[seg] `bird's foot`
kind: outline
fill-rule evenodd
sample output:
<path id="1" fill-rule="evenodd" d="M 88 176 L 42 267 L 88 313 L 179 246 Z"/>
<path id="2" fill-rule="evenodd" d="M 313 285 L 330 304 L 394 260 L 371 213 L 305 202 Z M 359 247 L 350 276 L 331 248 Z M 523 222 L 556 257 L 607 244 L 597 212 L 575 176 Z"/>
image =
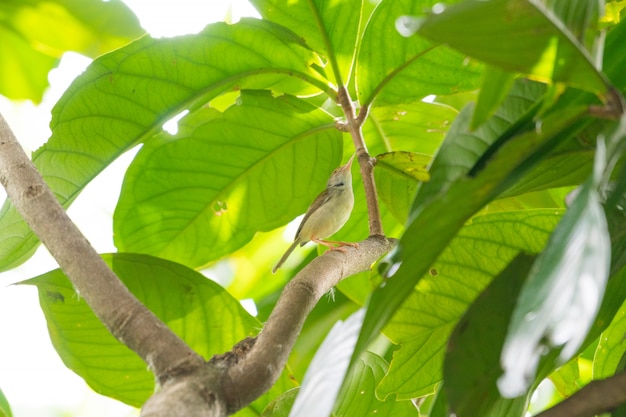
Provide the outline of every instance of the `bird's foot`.
<path id="1" fill-rule="evenodd" d="M 349 246 L 355 248 L 359 247 L 358 243 L 354 242 L 333 241 L 317 239 L 310 239 L 314 242 L 322 245 L 327 247 L 331 250 L 337 250 L 343 252 L 348 252 L 344 246 Z"/>

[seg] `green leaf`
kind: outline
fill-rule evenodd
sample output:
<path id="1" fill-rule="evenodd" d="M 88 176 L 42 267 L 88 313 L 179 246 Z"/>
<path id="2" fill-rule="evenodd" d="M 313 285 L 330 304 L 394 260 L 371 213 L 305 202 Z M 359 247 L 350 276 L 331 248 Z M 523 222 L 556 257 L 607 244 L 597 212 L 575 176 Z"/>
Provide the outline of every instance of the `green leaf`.
<path id="1" fill-rule="evenodd" d="M 506 140 L 527 129 L 530 122 L 538 110 L 538 104 L 541 100 L 545 91 L 545 85 L 527 80 L 517 80 L 492 118 L 473 132 L 470 128 L 470 120 L 472 112 L 472 106 L 465 107 L 454 121 L 448 132 L 446 139 L 438 151 L 437 156 L 430 167 L 431 179 L 428 183 L 423 184 L 413 203 L 414 209 L 436 195 L 444 193 L 451 184 L 466 175 L 476 164 L 489 147 L 501 141 Z"/>
<path id="2" fill-rule="evenodd" d="M 454 328 L 449 340 L 443 370 L 444 385 L 452 412 L 460 417 L 470 416 L 497 417 L 502 415 L 494 411 L 506 405 L 512 408 L 506 416 L 521 416 L 525 410 L 527 399 L 507 400 L 501 398 L 497 389 L 496 382 L 501 373 L 499 357 L 504 341 L 509 322 L 519 293 L 526 279 L 535 257 L 520 253 L 509 264 L 475 300 Z"/>
<path id="3" fill-rule="evenodd" d="M 599 94 L 606 94 L 609 83 L 603 74 L 594 66 L 593 59 L 562 22 L 541 3 L 529 0 L 494 0 L 487 2 L 479 0 L 467 0 L 446 8 L 443 12 L 430 15 L 418 23 L 420 34 L 434 41 L 446 43 L 464 53 L 505 70 L 524 73 L 545 81 L 561 82 Z"/>
<path id="4" fill-rule="evenodd" d="M 374 172 L 378 195 L 397 220 L 402 223 L 406 222 L 411 204 L 418 182 L 429 181 L 428 166 L 431 160 L 430 156 L 406 152 L 393 152 L 376 156 L 377 163 L 377 167 Z"/>
<path id="5" fill-rule="evenodd" d="M 162 320 L 193 349 L 205 358 L 228 350 L 238 341 L 257 332 L 259 325 L 258 321 L 249 315 L 223 288 L 196 272 L 181 265 L 144 255 L 120 254 L 104 255 L 105 260 L 116 274 L 136 297 Z M 61 271 L 58 269 L 21 283 L 38 286 L 40 304 L 46 318 L 52 343 L 65 364 L 84 379 L 94 391 L 134 406 L 140 406 L 154 391 L 154 378 L 142 360 L 132 351 L 113 337 L 85 303 L 75 292 L 72 285 Z"/>
<path id="6" fill-rule="evenodd" d="M 362 106 L 367 106 L 376 100 L 376 105 L 412 102 L 429 94 L 450 94 L 476 88 L 479 83 L 480 66 L 472 62 L 467 62 L 465 56 L 443 46 L 438 46 L 423 38 L 405 38 L 396 29 L 396 20 L 403 15 L 421 15 L 431 6 L 439 2 L 435 0 L 428 0 L 417 2 L 410 0 L 380 1 L 368 22 L 363 35 L 357 59 L 356 75 L 358 98 Z"/>
<path id="7" fill-rule="evenodd" d="M 156 40 L 145 37 L 125 47 L 95 60 L 85 72 L 74 81 L 54 108 L 51 124 L 52 138 L 33 155 L 33 161 L 61 203 L 67 207 L 90 181 L 119 156 L 137 144 L 148 141 L 162 130 L 162 124 L 186 109 L 196 110 L 224 91 L 242 88 L 272 88 L 297 93 L 320 91 L 295 78 L 305 79 L 325 90 L 325 84 L 310 66 L 317 59 L 292 34 L 281 27 L 267 22 L 250 19 L 245 19 L 234 25 L 219 23 L 210 25 L 198 35 Z M 24 262 L 39 242 L 9 203 L 5 202 L 0 214 L 0 270 L 5 270 Z"/>
<path id="8" fill-rule="evenodd" d="M 299 392 L 299 388 L 295 388 L 285 392 L 278 397 L 274 400 L 270 402 L 260 415 L 260 417 L 288 417 L 294 401 Z"/>
<path id="9" fill-rule="evenodd" d="M 410 255 L 401 258 L 395 268 L 396 274 L 380 288 L 376 290 L 372 296 L 360 338 L 355 351 L 356 357 L 372 340 L 410 293 L 411 289 L 428 270 L 436 258 L 466 221 L 483 206 L 512 184 L 530 168 L 557 143 L 569 139 L 572 133 L 568 129 L 586 113 L 586 107 L 573 107 L 543 119 L 542 132 L 534 131 L 520 134 L 509 140 L 504 136 L 493 144 L 499 149 L 492 153 L 488 151 L 482 156 L 489 155 L 488 160 L 475 176 L 463 177 L 463 170 L 451 164 L 451 176 L 459 178 L 450 185 L 446 185 L 450 177 L 444 170 L 439 180 L 445 185 L 438 189 L 429 189 L 436 197 L 420 199 L 420 192 L 416 198 L 423 204 L 414 204 L 413 218 L 399 244 L 400 251 Z M 435 163 L 433 163 L 431 180 L 423 186 L 433 187 L 435 181 Z M 419 257 L 409 254 L 420 253 Z"/>
<path id="10" fill-rule="evenodd" d="M 370 111 L 363 127 L 363 133 L 372 154 L 396 151 L 405 151 L 430 155 L 434 155 L 441 144 L 452 122 L 459 113 L 453 108 L 443 104 L 418 101 L 417 102 L 386 106 L 373 106 Z"/>
<path id="11" fill-rule="evenodd" d="M 359 29 L 361 18 L 363 0 L 341 0 L 330 2 L 323 0 L 306 1 L 302 0 L 251 0 L 263 18 L 281 24 L 300 36 L 309 47 L 328 58 L 331 67 L 329 72 L 333 72 L 338 85 L 346 85 L 349 79 L 356 49 L 356 39 Z"/>
<path id="12" fill-rule="evenodd" d="M 143 32 L 136 17 L 124 3 L 118 0 L 104 2 L 99 0 L 16 0 L 0 3 L 0 73 L 4 74 L 0 81 L 0 93 L 12 99 L 29 99 L 39 102 L 45 89 L 48 85 L 47 74 L 56 64 L 64 52 L 73 51 L 92 57 L 97 56 L 118 48 L 140 36 Z"/>
<path id="13" fill-rule="evenodd" d="M 515 78 L 515 74 L 495 68 L 487 65 L 484 71 L 478 99 L 472 116 L 471 129 L 475 129 L 488 120 L 497 109 L 508 93 L 512 85 Z"/>
<path id="14" fill-rule="evenodd" d="M 593 361 L 593 374 L 594 378 L 599 379 L 606 378 L 615 374 L 621 359 L 626 352 L 626 347 L 623 342 L 626 331 L 626 305 L 623 304 L 606 330 L 602 333 Z"/>
<path id="15" fill-rule="evenodd" d="M 399 417 L 410 416 L 418 417 L 419 413 L 411 401 L 398 401 L 394 398 L 389 398 L 382 402 L 375 394 L 376 387 L 387 371 L 388 365 L 384 359 L 370 352 L 366 352 L 352 369 L 346 378 L 346 389 L 339 398 L 333 416 L 357 417 L 374 415 Z"/>
<path id="16" fill-rule="evenodd" d="M 41 101 L 44 91 L 48 85 L 47 73 L 57 65 L 58 59 L 50 56 L 31 48 L 27 40 L 17 34 L 10 28 L 4 26 L 0 23 L 0 60 L 0 70 L 2 74 L 0 78 L 0 93 L 10 99 L 17 100 L 30 99 L 37 103 Z"/>
<path id="17" fill-rule="evenodd" d="M 554 385 L 557 391 L 565 398 L 569 397 L 582 388 L 584 385 L 580 379 L 579 364 L 579 358 L 575 357 L 566 364 L 560 367 L 549 376 L 550 380 Z"/>
<path id="18" fill-rule="evenodd" d="M 599 15 L 606 13 L 601 8 L 601 3 L 594 0 L 548 0 L 545 4 L 548 10 L 552 11 L 563 23 L 568 29 L 574 38 L 576 38 L 580 44 L 585 46 L 588 51 L 598 51 L 597 43 L 599 38 L 598 27 L 598 23 Z"/>
<path id="19" fill-rule="evenodd" d="M 145 253 L 179 262 L 191 267 L 198 267 L 238 249 L 250 240 L 257 231 L 268 231 L 286 223 L 305 210 L 318 191 L 323 189 L 331 171 L 339 165 L 342 149 L 341 134 L 335 128 L 333 119 L 323 112 L 292 96 L 273 98 L 265 93 L 244 92 L 238 105 L 232 106 L 222 114 L 212 109 L 201 110 L 181 121 L 175 138 L 165 134 L 158 140 L 153 140 L 140 151 L 128 170 L 114 218 L 115 242 L 120 251 Z"/>
<path id="20" fill-rule="evenodd" d="M 585 185 L 553 234 L 544 252 L 539 256 L 528 281 L 519 297 L 513 316 L 501 358 L 505 373 L 497 384 L 504 397 L 514 397 L 526 391 L 533 380 L 539 360 L 546 348 L 562 348 L 558 360 L 563 363 L 574 355 L 583 343 L 599 309 L 609 272 L 610 262 L 610 242 L 606 221 L 594 182 L 590 180 Z"/>
<path id="21" fill-rule="evenodd" d="M 12 414 L 10 406 L 7 399 L 4 394 L 2 390 L 0 388 L 0 417 L 12 417 Z"/>
<path id="22" fill-rule="evenodd" d="M 431 267 L 429 273 L 420 280 L 416 287 L 385 328 L 384 333 L 395 343 L 401 344 L 395 353 L 388 374 L 379 387 L 378 393 L 382 398 L 393 393 L 402 399 L 412 398 L 431 393 L 434 387 L 442 378 L 442 369 L 447 340 L 455 325 L 470 304 L 495 276 L 500 273 L 519 252 L 536 253 L 541 251 L 551 232 L 558 222 L 560 210 L 535 210 L 492 214 L 472 218 L 472 222 L 461 230 Z"/>

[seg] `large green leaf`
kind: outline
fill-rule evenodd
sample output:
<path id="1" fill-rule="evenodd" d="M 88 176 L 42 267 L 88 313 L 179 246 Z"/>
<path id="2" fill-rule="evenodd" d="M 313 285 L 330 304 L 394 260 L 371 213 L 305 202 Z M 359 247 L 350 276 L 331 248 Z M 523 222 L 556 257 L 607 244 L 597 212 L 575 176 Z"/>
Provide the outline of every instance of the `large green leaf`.
<path id="1" fill-rule="evenodd" d="M 439 2 L 435 0 L 414 1 L 410 0 L 384 0 L 379 3 L 366 26 L 362 39 L 357 60 L 356 77 L 359 100 L 362 106 L 370 105 L 375 99 L 377 104 L 394 104 L 410 102 L 430 94 L 450 94 L 478 87 L 480 78 L 480 67 L 475 63 L 466 61 L 466 57 L 443 46 L 437 46 L 424 38 L 404 37 L 396 30 L 396 20 L 403 15 L 421 15 L 429 7 Z"/>
<path id="2" fill-rule="evenodd" d="M 514 397 L 524 393 L 533 381 L 540 358 L 545 355 L 546 348 L 562 349 L 559 355 L 560 363 L 568 360 L 576 353 L 583 343 L 599 309 L 609 273 L 611 255 L 609 233 L 597 188 L 597 182 L 589 180 L 583 187 L 552 236 L 544 252 L 539 256 L 528 281 L 521 292 L 514 311 L 502 353 L 501 360 L 505 372 L 498 382 L 498 386 L 504 397 Z M 605 157 L 598 152 L 600 158 Z"/>
<path id="3" fill-rule="evenodd" d="M 62 204 L 67 207 L 91 180 L 120 155 L 136 144 L 147 141 L 161 130 L 162 124 L 186 109 L 197 109 L 223 91 L 248 87 L 269 88 L 291 92 L 306 92 L 319 91 L 297 78 L 305 79 L 325 90 L 325 85 L 311 65 L 317 59 L 293 34 L 274 24 L 246 18 L 233 26 L 220 23 L 211 25 L 198 35 L 156 40 L 146 37 L 96 60 L 90 66 L 68 89 L 53 110 L 52 135 L 48 142 L 33 155 L 33 161 Z M 0 270 L 5 270 L 26 260 L 39 242 L 10 204 L 6 201 L 0 213 Z"/>
<path id="4" fill-rule="evenodd" d="M 301 37 L 309 47 L 328 58 L 331 68 L 326 72 L 334 74 L 335 80 L 339 85 L 347 84 L 353 64 L 356 48 L 355 44 L 361 20 L 362 6 L 363 0 L 339 0 L 330 2 L 326 0 L 315 0 L 311 1 L 303 0 L 251 0 L 251 2 L 265 19 L 278 23 L 288 28 Z"/>
<path id="5" fill-rule="evenodd" d="M 257 231 L 267 231 L 286 223 L 305 210 L 318 191 L 323 189 L 330 173 L 340 164 L 342 148 L 341 133 L 335 129 L 333 119 L 327 114 L 292 96 L 273 98 L 267 93 L 244 92 L 238 103 L 222 114 L 212 109 L 202 109 L 181 121 L 178 134 L 173 138 L 166 134 L 144 146 L 129 168 L 114 217 L 115 242 L 120 251 L 145 253 L 179 262 L 192 267 L 198 267 L 227 254 L 247 243 Z"/>
<path id="6" fill-rule="evenodd" d="M 506 417 L 524 416 L 527 401 L 527 397 L 513 400 L 500 398 L 496 382 L 501 373 L 499 358 L 510 319 L 519 293 L 535 258 L 521 253 L 513 259 L 509 264 L 479 296 L 469 308 L 455 327 L 450 337 L 443 370 L 444 384 L 451 410 L 459 417 L 479 416 L 484 417 L 500 417 L 499 410 L 504 406 L 510 407 Z"/>
<path id="7" fill-rule="evenodd" d="M 471 56 L 507 70 L 528 74 L 542 80 L 562 82 L 600 94 L 605 93 L 609 84 L 605 76 L 595 67 L 594 62 L 582 44 L 578 42 L 562 21 L 557 18 L 543 3 L 530 0 L 494 0 L 487 2 L 480 0 L 466 0 L 446 8 L 443 12 L 430 14 L 427 18 L 417 23 L 419 33 L 434 41 L 446 43 Z"/>
<path id="8" fill-rule="evenodd" d="M 258 321 L 252 317 L 221 287 L 200 274 L 181 265 L 144 255 L 126 254 L 104 255 L 105 260 L 132 293 L 196 351 L 207 359 L 213 355 L 229 350 L 237 342 L 256 333 L 259 327 Z M 74 290 L 72 285 L 62 272 L 58 269 L 22 283 L 37 286 L 41 306 L 45 315 L 52 342 L 60 357 L 69 368 L 81 376 L 95 391 L 135 406 L 140 406 L 154 391 L 154 377 L 137 355 L 113 337 Z"/>
<path id="9" fill-rule="evenodd" d="M 421 187 L 413 203 L 413 207 L 418 207 L 437 195 L 443 194 L 451 184 L 466 175 L 477 163 L 485 151 L 495 144 L 509 139 L 520 132 L 532 126 L 531 121 L 538 111 L 538 105 L 545 92 L 545 85 L 527 80 L 516 81 L 501 105 L 490 120 L 475 130 L 470 129 L 470 120 L 473 112 L 470 106 L 465 107 L 453 123 L 429 170 L 432 179 Z"/>
<path id="10" fill-rule="evenodd" d="M 461 230 L 417 285 L 386 327 L 384 332 L 395 343 L 400 343 L 400 349 L 396 351 L 388 373 L 378 389 L 379 396 L 395 394 L 400 398 L 412 398 L 432 392 L 434 385 L 442 380 L 442 368 L 447 340 L 455 325 L 470 304 L 487 285 L 519 252 L 536 253 L 541 251 L 551 232 L 558 222 L 560 210 L 536 210 L 491 214 L 473 218 L 472 223 Z"/>
<path id="11" fill-rule="evenodd" d="M 372 297 L 355 355 L 359 354 L 385 324 L 411 292 L 411 290 L 428 270 L 432 264 L 456 233 L 471 216 L 522 173 L 535 163 L 537 156 L 545 153 L 557 141 L 567 139 L 570 133 L 564 129 L 569 126 L 583 114 L 584 109 L 571 108 L 569 114 L 560 113 L 556 119 L 546 119 L 543 132 L 539 133 L 534 131 L 520 135 L 513 140 L 507 141 L 493 156 L 476 177 L 462 177 L 451 185 L 441 196 L 418 207 L 413 220 L 399 243 L 401 260 L 393 267 L 395 274 L 380 288 L 375 291 Z M 421 256 L 410 256 L 417 252 Z"/>
<path id="12" fill-rule="evenodd" d="M 36 102 L 40 101 L 44 90 L 48 85 L 47 74 L 56 64 L 57 60 L 67 51 L 74 51 L 91 57 L 95 57 L 120 47 L 140 36 L 143 32 L 136 17 L 122 1 L 114 0 L 105 2 L 98 0 L 15 0 L 0 3 L 0 89 L 0 93 L 12 99 L 30 99 Z"/>

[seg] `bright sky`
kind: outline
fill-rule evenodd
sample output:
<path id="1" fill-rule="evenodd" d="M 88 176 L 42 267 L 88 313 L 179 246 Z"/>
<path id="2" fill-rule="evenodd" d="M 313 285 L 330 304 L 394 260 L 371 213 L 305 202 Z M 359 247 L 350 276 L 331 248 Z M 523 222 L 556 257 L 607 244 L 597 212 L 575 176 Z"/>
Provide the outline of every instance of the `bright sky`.
<path id="1" fill-rule="evenodd" d="M 18 269 L 0 274 L 0 385 L 10 404 L 15 417 L 46 416 L 97 417 L 138 415 L 137 411 L 117 401 L 96 394 L 87 387 L 83 380 L 65 367 L 51 345 L 35 287 L 9 285 L 56 268 L 56 264 L 44 249 L 40 248 L 34 257 Z M 244 0 L 125 0 L 126 4 L 139 16 L 142 25 L 152 36 L 172 36 L 197 32 L 210 22 L 223 20 L 226 15 L 233 21 L 242 16 L 254 16 L 257 12 Z M 42 104 L 36 108 L 32 103 L 12 103 L 0 95 L 0 112 L 7 120 L 27 152 L 37 149 L 49 136 L 50 109 L 70 83 L 91 61 L 74 53 L 65 55 L 59 67 L 49 74 L 51 87 L 46 93 Z M 112 215 L 125 169 L 133 155 L 126 155 L 113 164 L 85 189 L 68 212 L 99 253 L 115 251 L 112 240 Z M 0 198 L 4 199 L 3 189 Z"/>

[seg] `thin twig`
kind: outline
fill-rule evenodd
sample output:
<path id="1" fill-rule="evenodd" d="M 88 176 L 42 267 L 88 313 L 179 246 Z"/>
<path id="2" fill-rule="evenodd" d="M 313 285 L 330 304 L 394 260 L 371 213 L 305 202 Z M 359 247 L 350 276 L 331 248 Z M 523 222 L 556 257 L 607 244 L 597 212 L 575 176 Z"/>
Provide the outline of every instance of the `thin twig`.
<path id="1" fill-rule="evenodd" d="M 365 191 L 369 222 L 369 232 L 370 236 L 384 236 L 373 170 L 377 160 L 369 155 L 362 133 L 362 126 L 366 118 L 368 109 L 362 108 L 357 118 L 354 106 L 347 90 L 344 86 L 338 89 L 338 103 L 342 108 L 346 117 L 346 126 L 352 137 L 356 150 Z"/>

